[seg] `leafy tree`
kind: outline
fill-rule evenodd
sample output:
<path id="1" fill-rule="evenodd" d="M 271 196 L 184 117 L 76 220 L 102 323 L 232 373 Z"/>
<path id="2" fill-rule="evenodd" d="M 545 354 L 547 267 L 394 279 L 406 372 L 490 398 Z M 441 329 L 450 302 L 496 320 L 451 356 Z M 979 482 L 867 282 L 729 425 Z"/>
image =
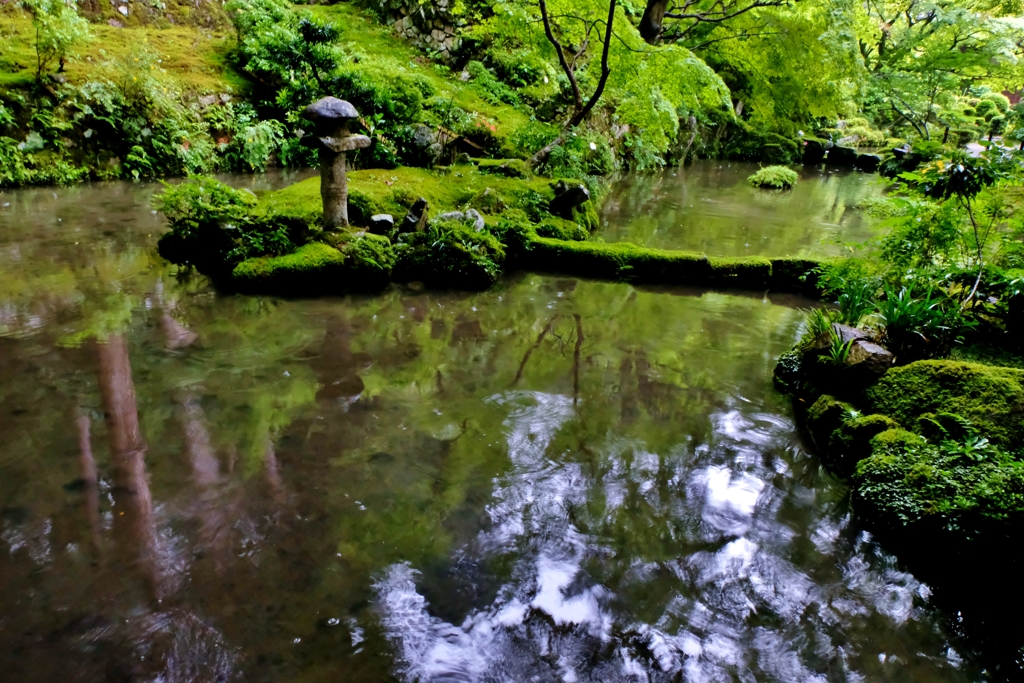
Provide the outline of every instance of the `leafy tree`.
<path id="1" fill-rule="evenodd" d="M 23 5 L 31 15 L 35 33 L 35 49 L 37 61 L 36 76 L 37 80 L 41 80 L 44 74 L 57 64 L 59 73 L 64 71 L 66 59 L 75 45 L 87 39 L 89 35 L 88 22 L 77 13 L 75 0 L 24 0 Z"/>
<path id="2" fill-rule="evenodd" d="M 910 127 L 922 138 L 931 139 L 931 126 L 940 122 L 940 111 L 957 107 L 957 97 L 969 86 L 993 81 L 1010 74 L 1013 68 L 1021 34 L 1013 25 L 999 19 L 1003 10 L 967 1 L 921 2 L 917 0 L 893 0 L 857 5 L 858 43 L 874 95 L 870 108 L 876 119 Z"/>

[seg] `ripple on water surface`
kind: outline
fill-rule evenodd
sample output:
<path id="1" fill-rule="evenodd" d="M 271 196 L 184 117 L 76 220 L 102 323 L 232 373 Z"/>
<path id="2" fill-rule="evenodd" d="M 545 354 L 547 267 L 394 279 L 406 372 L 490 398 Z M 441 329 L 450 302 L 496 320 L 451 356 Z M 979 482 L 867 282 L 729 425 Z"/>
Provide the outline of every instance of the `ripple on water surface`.
<path id="1" fill-rule="evenodd" d="M 147 186 L 118 184 L 6 194 L 0 228 L 0 571 L 0 669 L 13 680 L 292 681 L 977 681 L 969 656 L 962 661 L 926 586 L 904 571 L 850 520 L 840 488 L 800 443 L 787 402 L 770 388 L 773 360 L 798 337 L 805 301 L 756 293 L 637 289 L 627 285 L 521 274 L 479 294 L 425 293 L 396 288 L 376 297 L 289 301 L 217 295 L 200 279 L 180 278 L 152 252 L 160 221 L 149 212 Z"/>

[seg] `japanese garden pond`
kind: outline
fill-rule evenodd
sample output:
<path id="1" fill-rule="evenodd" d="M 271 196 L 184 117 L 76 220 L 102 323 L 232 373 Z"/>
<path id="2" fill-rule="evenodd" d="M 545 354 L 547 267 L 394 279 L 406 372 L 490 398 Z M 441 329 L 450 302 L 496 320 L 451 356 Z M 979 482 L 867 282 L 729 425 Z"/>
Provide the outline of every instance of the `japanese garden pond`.
<path id="1" fill-rule="evenodd" d="M 292 300 L 220 295 L 201 278 L 182 278 L 154 253 L 164 223 L 148 206 L 154 185 L 118 183 L 0 193 L 0 623 L 0 668 L 12 681 L 255 681 L 975 681 L 985 677 L 947 609 L 850 517 L 844 487 L 825 472 L 794 426 L 792 408 L 770 383 L 774 360 L 797 340 L 808 300 L 773 293 L 654 288 L 527 274 L 514 275 L 483 293 L 431 292 L 397 285 L 378 296 Z M 710 165 L 625 180 L 610 193 L 599 236 L 732 255 L 757 252 L 773 230 L 788 253 L 864 239 L 870 227 L 848 207 L 870 192 L 868 175 L 804 177 L 805 194 L 752 200 L 741 182 L 753 167 Z M 233 184 L 271 188 L 295 178 L 229 178 Z"/>

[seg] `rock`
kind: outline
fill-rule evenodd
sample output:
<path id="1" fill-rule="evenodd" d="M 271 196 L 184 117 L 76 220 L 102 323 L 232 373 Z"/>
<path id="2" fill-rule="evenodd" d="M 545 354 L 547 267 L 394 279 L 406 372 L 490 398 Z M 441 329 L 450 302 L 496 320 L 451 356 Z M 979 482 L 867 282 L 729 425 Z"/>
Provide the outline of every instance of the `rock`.
<path id="1" fill-rule="evenodd" d="M 549 203 L 549 212 L 571 221 L 573 209 L 581 205 L 590 199 L 589 190 L 581 183 L 561 180 L 554 184 L 555 198 Z"/>
<path id="2" fill-rule="evenodd" d="M 418 232 L 423 230 L 426 226 L 429 208 L 427 200 L 423 198 L 419 198 L 408 211 L 399 228 L 399 233 L 414 232 Z"/>
<path id="3" fill-rule="evenodd" d="M 466 214 L 460 211 L 451 211 L 440 214 L 436 217 L 437 220 L 446 221 L 457 221 L 461 222 L 466 220 Z"/>
<path id="4" fill-rule="evenodd" d="M 459 152 L 455 157 L 454 162 L 457 164 L 468 164 L 472 163 L 472 158 L 469 154 L 464 152 Z"/>
<path id="5" fill-rule="evenodd" d="M 865 384 L 872 382 L 886 373 L 893 366 L 894 356 L 890 352 L 879 345 L 865 339 L 858 339 L 853 342 L 846 360 L 847 369 L 853 370 L 864 377 L 857 379 L 863 379 Z"/>
<path id="6" fill-rule="evenodd" d="M 900 146 L 896 147 L 891 150 L 894 157 L 898 160 L 902 160 L 911 150 L 909 145 L 904 144 Z"/>
<path id="7" fill-rule="evenodd" d="M 469 81 L 471 77 L 471 75 L 468 71 L 464 70 L 460 73 L 459 79 L 460 81 L 465 82 Z"/>
<path id="8" fill-rule="evenodd" d="M 804 142 L 803 163 L 810 165 L 819 164 L 824 158 L 827 150 L 825 141 L 821 139 L 809 137 Z"/>
<path id="9" fill-rule="evenodd" d="M 474 209 L 471 208 L 466 211 L 465 215 L 466 221 L 472 221 L 474 229 L 477 233 L 483 231 L 485 227 L 485 222 L 481 214 Z"/>
<path id="10" fill-rule="evenodd" d="M 880 156 L 875 154 L 866 154 L 859 154 L 854 162 L 854 166 L 859 170 L 873 172 L 877 169 L 882 160 Z"/>
<path id="11" fill-rule="evenodd" d="M 198 98 L 198 104 L 202 107 L 208 107 L 214 105 L 218 100 L 218 96 L 214 95 L 201 96 L 203 97 Z"/>
<path id="12" fill-rule="evenodd" d="M 858 155 L 856 148 L 842 146 L 836 146 L 828 150 L 827 163 L 840 166 L 853 166 Z"/>
<path id="13" fill-rule="evenodd" d="M 436 142 L 436 136 L 434 132 L 430 127 L 421 124 L 414 127 L 411 143 L 417 148 L 423 150 L 428 148 Z"/>
<path id="14" fill-rule="evenodd" d="M 377 214 L 370 217 L 369 232 L 372 234 L 382 235 L 390 238 L 394 236 L 395 232 L 395 226 L 394 217 L 389 214 Z"/>

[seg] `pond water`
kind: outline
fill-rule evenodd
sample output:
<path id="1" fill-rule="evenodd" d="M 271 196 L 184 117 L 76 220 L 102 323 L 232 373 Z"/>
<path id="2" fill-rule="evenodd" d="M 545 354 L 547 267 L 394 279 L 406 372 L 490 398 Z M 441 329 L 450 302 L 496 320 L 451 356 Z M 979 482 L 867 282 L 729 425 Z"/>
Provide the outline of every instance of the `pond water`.
<path id="1" fill-rule="evenodd" d="M 873 220 L 856 207 L 864 200 L 881 195 L 885 187 L 878 175 L 831 167 L 799 167 L 800 180 L 794 188 L 783 192 L 750 187 L 745 180 L 759 168 L 754 163 L 702 160 L 685 167 L 666 170 L 658 174 L 629 176 L 614 186 L 604 204 L 598 236 L 609 242 L 626 241 L 657 248 L 695 250 L 713 256 L 765 255 L 770 256 L 837 255 L 873 237 Z"/>
<path id="2" fill-rule="evenodd" d="M 794 429 L 791 407 L 769 381 L 775 358 L 798 338 L 805 300 L 759 293 L 637 288 L 626 285 L 520 273 L 484 294 L 430 293 L 396 287 L 379 296 L 293 301 L 220 295 L 199 278 L 180 278 L 152 249 L 163 225 L 147 204 L 153 185 L 108 184 L 0 193 L 0 639 L 0 678 L 15 681 L 780 681 L 976 681 L 983 677 L 924 586 L 850 519 L 844 489 L 826 474 Z M 288 179 L 232 179 L 269 188 Z"/>

